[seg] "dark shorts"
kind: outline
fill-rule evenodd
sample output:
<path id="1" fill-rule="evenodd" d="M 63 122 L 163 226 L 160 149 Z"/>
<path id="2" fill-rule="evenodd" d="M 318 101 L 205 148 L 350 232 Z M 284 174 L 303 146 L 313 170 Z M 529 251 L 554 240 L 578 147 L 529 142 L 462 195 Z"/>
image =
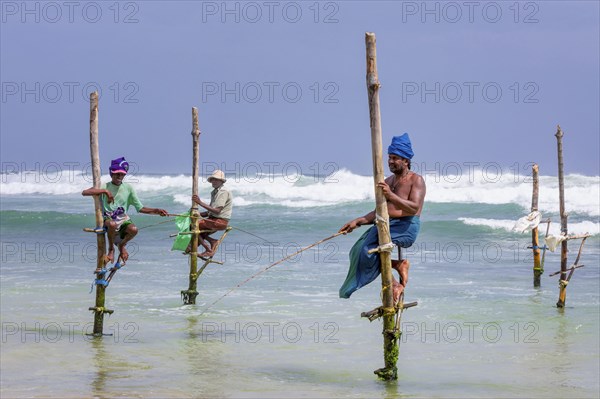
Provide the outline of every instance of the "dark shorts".
<path id="1" fill-rule="evenodd" d="M 119 237 L 122 239 L 124 239 L 126 234 L 126 230 L 128 225 L 133 224 L 132 220 L 130 219 L 129 219 L 125 221 L 124 220 L 120 227 L 117 231 L 119 233 Z M 105 222 L 113 219 L 108 219 L 105 219 Z"/>
<path id="2" fill-rule="evenodd" d="M 118 232 L 121 239 L 124 239 L 126 235 L 126 230 L 128 225 L 133 224 L 134 223 L 130 220 L 128 220 L 123 222 Z"/>

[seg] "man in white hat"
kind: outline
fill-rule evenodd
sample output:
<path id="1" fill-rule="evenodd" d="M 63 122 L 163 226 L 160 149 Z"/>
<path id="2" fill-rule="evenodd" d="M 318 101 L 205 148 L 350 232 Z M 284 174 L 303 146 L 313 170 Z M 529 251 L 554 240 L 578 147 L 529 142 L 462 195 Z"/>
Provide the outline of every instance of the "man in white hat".
<path id="1" fill-rule="evenodd" d="M 199 239 L 199 243 L 207 250 L 197 256 L 204 258 L 211 258 L 214 254 L 214 248 L 217 240 L 210 237 L 209 235 L 217 231 L 226 229 L 232 214 L 232 194 L 223 186 L 226 181 L 225 174 L 220 170 L 215 170 L 211 176 L 207 180 L 212 184 L 213 190 L 211 193 L 211 198 L 210 205 L 206 204 L 196 195 L 192 195 L 192 200 L 208 211 L 199 214 L 205 219 L 199 219 L 198 226 L 198 230 L 211 230 L 200 234 Z M 207 240 L 210 246 L 204 241 Z"/>

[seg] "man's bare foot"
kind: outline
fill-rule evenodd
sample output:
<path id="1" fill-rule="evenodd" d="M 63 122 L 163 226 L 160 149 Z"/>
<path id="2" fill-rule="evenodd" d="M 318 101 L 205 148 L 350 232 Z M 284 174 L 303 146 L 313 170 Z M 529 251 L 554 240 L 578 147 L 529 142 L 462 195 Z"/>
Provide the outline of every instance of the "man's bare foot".
<path id="1" fill-rule="evenodd" d="M 204 251 L 206 252 L 198 253 L 197 255 L 198 257 L 203 259 L 205 260 L 213 257 L 214 255 L 214 253 L 210 251 Z"/>
<path id="2" fill-rule="evenodd" d="M 120 258 L 122 259 L 123 263 L 127 261 L 129 256 L 128 251 L 127 251 L 125 246 L 124 245 L 120 245 L 122 246 L 119 246 Z"/>
<path id="3" fill-rule="evenodd" d="M 200 238 L 198 242 L 198 248 L 199 250 L 201 245 L 205 250 L 205 251 L 209 251 L 211 250 L 209 244 L 208 246 L 205 240 Z"/>
<path id="4" fill-rule="evenodd" d="M 114 248 L 111 248 L 108 252 L 106 256 L 107 260 L 107 263 L 113 263 L 114 259 Z"/>
<path id="5" fill-rule="evenodd" d="M 399 301 L 400 297 L 404 290 L 404 286 L 398 282 L 394 280 L 393 283 L 393 299 L 394 305 L 397 305 L 398 301 Z"/>

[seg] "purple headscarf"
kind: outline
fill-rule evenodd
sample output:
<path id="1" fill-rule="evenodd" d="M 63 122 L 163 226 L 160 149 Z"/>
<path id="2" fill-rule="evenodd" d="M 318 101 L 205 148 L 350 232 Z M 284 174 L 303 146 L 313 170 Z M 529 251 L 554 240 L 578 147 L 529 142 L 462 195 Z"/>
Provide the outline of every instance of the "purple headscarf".
<path id="1" fill-rule="evenodd" d="M 123 156 L 122 158 L 118 158 L 111 161 L 111 165 L 109 169 L 110 173 L 122 173 L 126 174 L 129 168 L 129 164 L 128 163 Z"/>

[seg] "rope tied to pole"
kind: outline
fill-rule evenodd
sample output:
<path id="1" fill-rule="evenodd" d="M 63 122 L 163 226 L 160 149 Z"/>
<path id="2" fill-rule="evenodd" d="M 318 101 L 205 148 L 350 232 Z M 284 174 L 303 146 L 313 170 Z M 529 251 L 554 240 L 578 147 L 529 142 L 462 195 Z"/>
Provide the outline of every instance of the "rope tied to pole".
<path id="1" fill-rule="evenodd" d="M 395 307 L 382 307 L 383 315 L 393 315 L 397 313 L 398 309 Z"/>
<path id="2" fill-rule="evenodd" d="M 337 232 L 337 233 L 318 241 L 299 250 L 292 254 L 287 256 L 272 264 L 266 267 L 230 289 L 230 290 L 213 302 L 200 313 L 201 316 L 210 309 L 217 303 L 230 294 L 235 290 L 271 268 L 295 256 L 300 253 L 309 249 L 324 242 L 332 239 L 340 235 L 345 234 L 344 232 Z"/>
<path id="3" fill-rule="evenodd" d="M 559 280 L 559 287 L 562 288 L 567 286 L 569 282 L 568 280 Z"/>
<path id="4" fill-rule="evenodd" d="M 376 213 L 376 218 L 375 223 L 388 223 L 388 219 L 384 218 L 380 215 Z"/>
<path id="5" fill-rule="evenodd" d="M 367 252 L 370 254 L 377 252 L 392 252 L 394 249 L 396 245 L 392 242 L 388 242 L 390 243 L 383 244 L 378 246 L 378 247 L 368 250 Z"/>
<path id="6" fill-rule="evenodd" d="M 106 279 L 102 278 L 97 278 L 92 282 L 91 287 L 89 293 L 90 295 L 93 291 L 94 285 L 98 285 L 102 286 L 107 287 L 109 283 Z"/>

